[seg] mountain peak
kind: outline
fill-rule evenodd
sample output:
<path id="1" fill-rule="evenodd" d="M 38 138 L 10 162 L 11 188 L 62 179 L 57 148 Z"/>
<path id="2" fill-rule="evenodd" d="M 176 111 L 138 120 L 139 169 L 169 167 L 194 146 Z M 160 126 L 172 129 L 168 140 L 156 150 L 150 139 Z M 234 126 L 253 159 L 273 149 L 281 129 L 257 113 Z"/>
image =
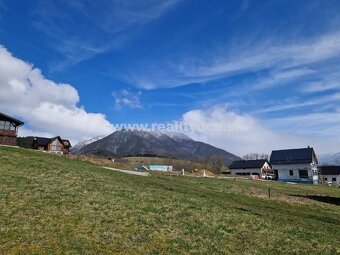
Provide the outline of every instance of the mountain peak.
<path id="1" fill-rule="evenodd" d="M 79 150 L 85 146 L 99 140 L 104 138 L 105 136 L 106 135 L 103 135 L 99 136 L 89 139 L 82 141 L 73 146 L 71 150 L 73 152 L 75 152 Z"/>
<path id="2" fill-rule="evenodd" d="M 202 142 L 195 141 L 186 135 L 181 133 L 169 132 L 142 131 L 134 130 L 123 130 L 121 131 L 117 131 L 108 136 L 90 143 L 75 151 L 76 154 L 91 154 L 101 156 L 118 157 L 144 155 L 154 155 L 164 157 L 168 157 L 193 160 L 215 155 L 223 157 L 226 164 L 230 164 L 233 161 L 240 158 L 226 151 Z"/>
<path id="3" fill-rule="evenodd" d="M 340 165 L 340 152 L 332 154 L 322 154 L 318 156 L 319 164 L 324 165 Z"/>

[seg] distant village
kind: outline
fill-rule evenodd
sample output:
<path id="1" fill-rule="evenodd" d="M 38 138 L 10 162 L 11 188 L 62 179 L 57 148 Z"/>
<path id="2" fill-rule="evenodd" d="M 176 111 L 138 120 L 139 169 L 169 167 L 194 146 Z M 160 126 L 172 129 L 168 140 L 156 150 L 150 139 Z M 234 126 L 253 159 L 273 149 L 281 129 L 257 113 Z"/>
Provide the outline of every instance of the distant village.
<path id="1" fill-rule="evenodd" d="M 316 153 L 313 148 L 309 146 L 305 148 L 296 148 L 272 151 L 269 159 L 255 159 L 234 161 L 229 167 L 229 171 L 223 171 L 222 174 L 227 174 L 233 176 L 241 176 L 256 179 L 275 180 L 284 182 L 301 183 L 315 183 L 340 184 L 340 165 L 319 165 Z M 59 136 L 51 137 L 41 137 L 17 138 L 18 129 L 25 124 L 23 122 L 0 112 L 0 145 L 14 146 L 18 146 L 62 155 L 69 154 L 72 146 L 69 140 Z M 173 171 L 174 167 L 158 165 L 159 166 L 150 166 L 147 170 L 162 171 Z"/>

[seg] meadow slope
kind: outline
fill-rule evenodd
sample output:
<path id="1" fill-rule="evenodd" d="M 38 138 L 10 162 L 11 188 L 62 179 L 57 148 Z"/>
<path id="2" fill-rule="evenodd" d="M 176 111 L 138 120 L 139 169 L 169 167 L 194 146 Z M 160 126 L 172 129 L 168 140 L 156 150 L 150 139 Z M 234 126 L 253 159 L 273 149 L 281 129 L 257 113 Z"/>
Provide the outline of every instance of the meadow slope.
<path id="1" fill-rule="evenodd" d="M 86 162 L 29 150 L 0 147 L 0 254 L 202 254 L 340 254 L 339 240 L 340 232 L 340 208 L 337 204 L 340 198 L 340 189 L 335 187 L 304 185 L 294 185 L 272 182 L 255 182 L 238 179 L 215 179 L 154 175 L 147 177 L 134 176 L 107 170 Z M 272 198 L 267 197 L 268 187 L 272 192 Z"/>

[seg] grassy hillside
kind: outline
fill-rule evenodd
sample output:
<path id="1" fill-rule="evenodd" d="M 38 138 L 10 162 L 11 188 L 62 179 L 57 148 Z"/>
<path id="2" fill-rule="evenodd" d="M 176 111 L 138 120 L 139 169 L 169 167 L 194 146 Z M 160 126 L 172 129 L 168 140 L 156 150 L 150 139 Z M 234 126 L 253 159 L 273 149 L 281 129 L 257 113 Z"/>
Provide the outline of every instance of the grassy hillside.
<path id="1" fill-rule="evenodd" d="M 133 176 L 107 170 L 86 162 L 26 150 L 0 147 L 0 254 L 190 254 L 340 254 L 339 240 L 340 230 L 340 206 L 336 205 L 340 198 L 340 189 L 335 187 L 284 184 L 272 182 L 254 182 L 245 180 L 223 179 L 210 179 L 155 175 L 150 177 Z M 272 191 L 273 197 L 267 198 L 268 186 Z"/>

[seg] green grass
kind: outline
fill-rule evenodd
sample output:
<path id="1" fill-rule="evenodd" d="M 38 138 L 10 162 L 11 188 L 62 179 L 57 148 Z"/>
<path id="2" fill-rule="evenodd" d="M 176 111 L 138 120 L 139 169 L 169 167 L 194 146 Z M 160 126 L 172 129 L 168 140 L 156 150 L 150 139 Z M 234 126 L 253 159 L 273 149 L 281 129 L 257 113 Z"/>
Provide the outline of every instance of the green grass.
<path id="1" fill-rule="evenodd" d="M 340 197 L 340 189 L 335 187 L 304 185 L 294 185 L 272 182 L 254 182 L 246 180 L 196 178 L 154 175 L 149 177 L 133 176 L 107 170 L 89 163 L 27 150 L 0 147 L 0 254 L 206 254 L 340 254 L 339 240 L 340 232 L 340 206 L 310 199 L 303 196 L 327 196 L 335 199 Z M 266 194 L 269 186 L 272 191 L 273 197 L 269 199 Z"/>

